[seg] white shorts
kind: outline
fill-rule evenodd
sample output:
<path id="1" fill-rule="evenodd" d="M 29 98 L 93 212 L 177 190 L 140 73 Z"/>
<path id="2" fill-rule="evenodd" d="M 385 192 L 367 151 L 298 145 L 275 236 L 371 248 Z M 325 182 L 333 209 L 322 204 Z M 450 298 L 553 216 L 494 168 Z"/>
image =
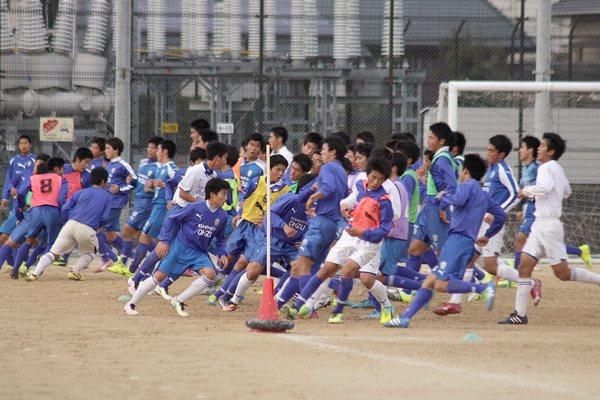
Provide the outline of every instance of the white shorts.
<path id="1" fill-rule="evenodd" d="M 51 248 L 51 252 L 58 255 L 63 255 L 69 253 L 77 246 L 81 253 L 95 253 L 99 247 L 98 241 L 95 230 L 89 226 L 74 220 L 69 220 L 63 227 L 59 233 L 55 242 Z"/>
<path id="2" fill-rule="evenodd" d="M 501 252 L 503 245 L 503 238 L 505 230 L 504 225 L 501 230 L 489 240 L 488 244 L 484 247 L 476 246 L 475 247 L 478 253 L 485 257 L 493 257 L 501 254 Z M 477 238 L 484 236 L 486 232 L 491 225 L 484 221 L 481 226 Z"/>
<path id="3" fill-rule="evenodd" d="M 529 254 L 539 260 L 545 257 L 550 265 L 556 265 L 568 258 L 566 248 L 564 241 L 564 231 L 562 222 L 558 219 L 554 218 L 544 219 L 536 218 L 532 226 L 531 232 L 528 237 L 522 252 Z"/>
<path id="4" fill-rule="evenodd" d="M 343 266 L 347 260 L 352 260 L 360 266 L 362 272 L 372 272 L 363 270 L 363 268 L 369 264 L 374 258 L 378 259 L 382 244 L 382 242 L 378 243 L 372 243 L 359 238 L 350 236 L 345 230 L 336 244 L 332 247 L 327 256 L 326 261 Z M 374 274 L 378 273 L 379 265 L 377 262 Z"/>

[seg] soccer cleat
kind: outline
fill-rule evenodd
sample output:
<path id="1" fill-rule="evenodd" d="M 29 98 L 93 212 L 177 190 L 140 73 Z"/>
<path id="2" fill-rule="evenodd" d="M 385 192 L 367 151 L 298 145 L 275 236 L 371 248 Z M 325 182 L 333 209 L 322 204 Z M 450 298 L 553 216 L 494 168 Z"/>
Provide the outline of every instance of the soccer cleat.
<path id="1" fill-rule="evenodd" d="M 189 315 L 185 310 L 186 305 L 182 302 L 178 302 L 177 297 L 173 297 L 170 303 L 172 307 L 176 310 L 177 314 L 182 317 L 188 317 Z"/>
<path id="2" fill-rule="evenodd" d="M 403 291 L 400 291 L 400 299 L 402 303 L 407 304 L 413 303 L 412 302 L 413 298 L 413 294 L 409 294 Z"/>
<path id="3" fill-rule="evenodd" d="M 341 324 L 343 321 L 343 313 L 335 313 L 331 315 L 328 320 L 328 323 L 333 324 Z"/>
<path id="4" fill-rule="evenodd" d="M 231 302 L 227 307 L 223 308 L 224 311 L 229 312 L 233 312 L 237 310 L 238 306 L 238 304 Z"/>
<path id="5" fill-rule="evenodd" d="M 587 267 L 590 269 L 592 268 L 592 261 L 590 249 L 589 245 L 585 244 L 581 245 L 579 248 L 581 252 L 581 258 Z"/>
<path id="6" fill-rule="evenodd" d="M 542 282 L 538 279 L 533 279 L 532 282 L 532 287 L 530 291 L 530 294 L 533 300 L 534 307 L 535 306 L 537 306 L 540 302 L 542 298 Z"/>
<path id="7" fill-rule="evenodd" d="M 462 309 L 462 308 L 461 304 L 455 303 L 444 302 L 434 309 L 433 311 L 436 315 L 441 316 L 445 316 L 451 314 L 457 314 L 461 313 Z"/>
<path id="8" fill-rule="evenodd" d="M 223 310 L 225 311 L 228 306 L 230 305 L 229 296 L 224 295 L 218 298 L 218 302 L 222 309 Z"/>
<path id="9" fill-rule="evenodd" d="M 362 317 L 362 319 L 367 320 L 380 320 L 381 318 L 381 312 L 377 310 L 373 310 L 373 311 L 366 315 Z"/>
<path id="10" fill-rule="evenodd" d="M 485 298 L 486 304 L 486 309 L 490 311 L 494 308 L 493 307 L 495 299 L 496 289 L 496 285 L 495 280 L 493 280 L 488 283 L 486 288 L 483 293 Z"/>
<path id="11" fill-rule="evenodd" d="M 498 279 L 497 287 L 500 288 L 516 288 L 517 284 L 516 282 L 512 282 L 506 279 L 500 279 L 499 281 Z"/>
<path id="12" fill-rule="evenodd" d="M 26 277 L 28 272 L 28 270 L 27 266 L 25 262 L 23 262 L 19 268 L 18 273 L 21 277 Z"/>
<path id="13" fill-rule="evenodd" d="M 287 304 L 285 304 L 280 310 L 280 312 L 281 316 L 285 318 L 290 320 L 294 320 L 297 316 L 298 312 L 295 308 Z"/>
<path id="14" fill-rule="evenodd" d="M 127 282 L 128 290 L 131 296 L 133 296 L 136 290 L 136 285 L 132 277 L 130 277 Z"/>
<path id="15" fill-rule="evenodd" d="M 383 307 L 381 313 L 380 323 L 383 324 L 387 323 L 393 318 L 394 308 L 393 306 L 386 306 L 388 307 Z"/>
<path id="16" fill-rule="evenodd" d="M 215 306 L 217 304 L 218 300 L 218 298 L 213 294 L 207 298 L 207 299 L 206 303 L 211 306 Z"/>
<path id="17" fill-rule="evenodd" d="M 169 295 L 167 290 L 163 288 L 159 285 L 158 285 L 154 288 L 154 292 L 159 295 L 165 300 L 170 301 L 174 298 L 173 297 Z"/>
<path id="18" fill-rule="evenodd" d="M 62 267 L 66 266 L 66 263 L 63 257 L 59 256 L 52 262 L 52 265 L 57 266 L 62 266 Z"/>
<path id="19" fill-rule="evenodd" d="M 519 316 L 515 310 L 508 318 L 497 322 L 499 323 L 497 324 L 512 325 L 525 325 L 529 322 L 527 316 Z"/>
<path id="20" fill-rule="evenodd" d="M 495 276 L 492 275 L 487 272 L 485 272 L 484 278 L 479 282 L 482 284 L 486 284 L 490 282 L 491 281 L 496 279 Z"/>
<path id="21" fill-rule="evenodd" d="M 309 319 L 312 313 L 312 309 L 309 307 L 305 305 L 302 305 L 297 314 L 301 319 Z"/>
<path id="22" fill-rule="evenodd" d="M 468 302 L 478 301 L 482 301 L 484 298 L 485 297 L 481 294 L 477 293 L 470 293 L 467 299 Z"/>
<path id="23" fill-rule="evenodd" d="M 402 318 L 399 316 L 397 316 L 386 323 L 382 326 L 389 328 L 407 328 L 409 327 L 410 319 L 408 318 Z"/>
<path id="24" fill-rule="evenodd" d="M 107 268 L 110 272 L 117 274 L 125 275 L 126 273 L 129 274 L 129 268 L 122 262 L 121 257 L 118 257 L 117 261 Z"/>
<path id="25" fill-rule="evenodd" d="M 85 279 L 82 275 L 81 273 L 71 271 L 67 274 L 67 278 L 70 280 L 77 281 L 85 281 Z"/>
<path id="26" fill-rule="evenodd" d="M 127 315 L 135 316 L 138 315 L 135 304 L 129 302 L 125 304 L 124 311 Z"/>
<path id="27" fill-rule="evenodd" d="M 25 277 L 25 281 L 28 282 L 32 282 L 37 280 L 38 279 L 36 275 L 32 273 L 27 273 L 29 274 Z"/>
<path id="28" fill-rule="evenodd" d="M 327 294 L 325 294 L 320 297 L 315 304 L 314 307 L 317 310 L 326 307 L 330 305 L 332 301 L 331 302 L 331 297 Z"/>
<path id="29" fill-rule="evenodd" d="M 348 300 L 346 304 L 352 308 L 364 308 L 368 309 L 370 308 L 374 308 L 370 300 L 368 298 L 364 300 L 357 303 L 352 302 Z"/>
<path id="30" fill-rule="evenodd" d="M 386 292 L 387 292 L 388 299 L 394 301 L 401 301 L 401 296 L 402 290 L 398 288 L 392 287 L 393 288 L 388 288 Z"/>

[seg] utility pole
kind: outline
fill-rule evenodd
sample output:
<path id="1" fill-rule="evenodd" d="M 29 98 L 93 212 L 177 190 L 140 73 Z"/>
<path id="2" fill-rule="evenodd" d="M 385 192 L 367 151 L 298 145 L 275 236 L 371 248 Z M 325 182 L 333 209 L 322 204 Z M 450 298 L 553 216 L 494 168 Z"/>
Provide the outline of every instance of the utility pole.
<path id="1" fill-rule="evenodd" d="M 115 40 L 119 41 L 116 47 L 116 69 L 115 92 L 115 136 L 121 139 L 124 144 L 124 150 L 122 154 L 122 158 L 129 162 L 130 161 L 131 129 L 131 41 L 132 15 L 132 0 L 118 0 L 116 13 L 118 30 Z"/>
<path id="2" fill-rule="evenodd" d="M 550 81 L 551 73 L 551 0 L 538 0 L 538 5 L 536 23 L 536 62 L 535 77 L 538 82 Z M 545 132 L 549 131 L 551 126 L 550 99 L 550 93 L 547 91 L 536 93 L 535 104 L 535 134 L 540 137 Z"/>

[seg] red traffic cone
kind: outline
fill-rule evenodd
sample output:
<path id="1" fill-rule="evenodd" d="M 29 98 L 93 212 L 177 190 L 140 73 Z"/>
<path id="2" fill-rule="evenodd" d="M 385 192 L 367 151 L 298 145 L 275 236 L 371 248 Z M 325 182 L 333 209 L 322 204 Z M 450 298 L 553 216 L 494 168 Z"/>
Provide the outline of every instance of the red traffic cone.
<path id="1" fill-rule="evenodd" d="M 270 332 L 284 332 L 294 327 L 293 322 L 279 319 L 277 307 L 274 297 L 274 282 L 272 277 L 268 277 L 264 280 L 263 287 L 263 292 L 261 296 L 258 313 L 258 318 L 256 319 L 246 321 L 246 326 L 255 331 Z"/>

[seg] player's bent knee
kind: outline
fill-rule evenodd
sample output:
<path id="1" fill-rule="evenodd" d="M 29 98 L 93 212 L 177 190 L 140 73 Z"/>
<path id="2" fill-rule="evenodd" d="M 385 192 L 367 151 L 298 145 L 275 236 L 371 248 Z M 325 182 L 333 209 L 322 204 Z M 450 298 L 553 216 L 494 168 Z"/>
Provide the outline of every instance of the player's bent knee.
<path id="1" fill-rule="evenodd" d="M 216 274 L 214 269 L 212 268 L 204 268 L 201 270 L 201 274 L 208 279 L 211 280 L 211 281 L 215 279 Z"/>

